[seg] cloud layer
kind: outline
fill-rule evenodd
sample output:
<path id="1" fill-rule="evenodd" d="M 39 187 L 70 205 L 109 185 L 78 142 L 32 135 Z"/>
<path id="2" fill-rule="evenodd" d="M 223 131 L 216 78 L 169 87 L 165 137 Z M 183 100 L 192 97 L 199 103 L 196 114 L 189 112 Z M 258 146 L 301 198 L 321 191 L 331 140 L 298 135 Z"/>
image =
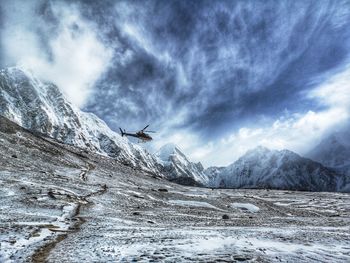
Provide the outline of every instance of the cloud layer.
<path id="1" fill-rule="evenodd" d="M 2 8 L 5 15 L 3 25 L 1 32 L 1 44 L 3 52 L 2 66 L 8 66 L 19 65 L 30 69 L 42 78 L 53 82 L 58 85 L 68 98 L 71 101 L 79 107 L 83 106 L 89 96 L 94 84 L 107 67 L 112 55 L 112 51 L 107 48 L 98 37 L 96 33 L 98 30 L 93 23 L 83 19 L 80 13 L 78 5 L 64 3 L 41 1 L 24 1 L 20 3 L 12 1 L 2 1 Z"/>

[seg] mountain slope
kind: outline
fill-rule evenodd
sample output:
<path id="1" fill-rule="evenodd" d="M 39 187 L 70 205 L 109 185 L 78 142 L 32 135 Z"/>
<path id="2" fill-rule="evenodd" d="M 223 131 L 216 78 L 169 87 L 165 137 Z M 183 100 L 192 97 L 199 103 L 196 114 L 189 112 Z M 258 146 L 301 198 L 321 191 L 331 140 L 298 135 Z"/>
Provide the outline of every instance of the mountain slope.
<path id="1" fill-rule="evenodd" d="M 208 177 L 209 183 L 208 182 L 209 186 L 213 181 L 214 183 L 216 179 L 220 173 L 224 170 L 225 170 L 226 167 L 221 167 L 211 166 L 213 167 L 209 167 L 204 171 L 207 177 Z"/>
<path id="2" fill-rule="evenodd" d="M 204 169 L 201 163 L 196 163 L 190 162 L 187 158 L 176 145 L 172 144 L 167 144 L 160 148 L 160 149 L 157 153 L 159 160 L 163 165 L 169 180 L 182 184 L 186 185 L 199 186 L 204 186 L 208 185 L 208 176 L 205 174 Z"/>
<path id="3" fill-rule="evenodd" d="M 312 191 L 339 191 L 342 186 L 344 177 L 318 163 L 300 156 L 288 150 L 274 151 L 268 149 L 260 146 L 253 150 L 249 151 L 243 156 L 231 165 L 222 170 L 217 176 L 215 180 L 212 184 L 217 187 L 238 188 L 257 188 L 282 189 Z"/>
<path id="4" fill-rule="evenodd" d="M 112 131 L 108 127 L 103 121 L 93 114 L 80 111 L 67 101 L 57 87 L 51 83 L 45 83 L 37 79 L 29 72 L 20 68 L 14 67 L 0 70 L 0 114 L 27 129 L 55 139 L 63 143 L 80 147 L 84 149 L 112 157 L 122 162 L 142 169 L 154 173 L 159 173 L 160 167 L 155 158 L 141 147 L 131 144 L 127 139 Z"/>

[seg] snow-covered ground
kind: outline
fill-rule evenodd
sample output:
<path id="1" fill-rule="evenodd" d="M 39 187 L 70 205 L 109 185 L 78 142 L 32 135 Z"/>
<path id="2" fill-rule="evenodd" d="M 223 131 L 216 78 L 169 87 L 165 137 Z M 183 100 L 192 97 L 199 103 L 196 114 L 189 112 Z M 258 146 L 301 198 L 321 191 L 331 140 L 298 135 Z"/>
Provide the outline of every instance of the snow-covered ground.
<path id="1" fill-rule="evenodd" d="M 38 138 L 0 118 L 0 262 L 180 262 L 236 261 L 257 262 L 350 262 L 350 195 L 345 193 L 305 192 L 256 190 L 212 189 L 181 186 L 155 177 L 106 157 L 54 142 Z"/>
<path id="2" fill-rule="evenodd" d="M 196 197 L 188 196 L 186 192 L 194 190 L 175 186 L 166 192 L 151 191 L 159 186 L 155 180 L 145 188 L 139 189 L 136 199 L 130 196 L 131 203 L 125 207 L 118 205 L 118 209 L 109 203 L 118 196 L 112 188 L 103 196 L 96 197 L 93 201 L 99 205 L 82 210 L 82 215 L 89 218 L 80 231 L 70 235 L 52 251 L 48 261 L 57 262 L 63 257 L 66 261 L 73 262 L 85 261 L 94 262 L 102 259 L 107 262 L 150 262 L 186 262 L 190 261 L 201 262 L 220 260 L 232 261 L 263 262 L 347 262 L 350 258 L 349 197 L 343 194 L 290 192 L 282 191 L 242 190 L 214 190 L 216 198 L 212 198 L 210 189 L 199 189 Z M 310 203 L 309 207 L 292 206 L 288 208 L 274 204 L 278 201 L 285 203 L 295 200 L 300 204 Z M 233 207 L 227 204 L 239 204 L 239 207 L 249 207 L 250 210 Z M 334 212 L 322 207 L 331 205 L 335 207 Z M 228 219 L 224 220 L 222 215 L 227 215 Z M 200 193 L 206 193 L 202 199 Z M 76 250 L 76 246 L 85 248 Z M 317 198 L 318 202 L 312 200 Z"/>

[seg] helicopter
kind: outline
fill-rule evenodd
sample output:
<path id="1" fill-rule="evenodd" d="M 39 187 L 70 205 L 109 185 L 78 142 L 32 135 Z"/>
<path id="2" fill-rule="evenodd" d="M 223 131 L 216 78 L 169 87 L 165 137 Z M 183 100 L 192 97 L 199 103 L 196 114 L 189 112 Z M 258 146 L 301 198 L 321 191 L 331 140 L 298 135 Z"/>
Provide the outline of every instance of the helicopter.
<path id="1" fill-rule="evenodd" d="M 155 131 L 144 131 L 150 126 L 148 125 L 141 130 L 137 132 L 133 133 L 129 133 L 124 130 L 124 131 L 120 128 L 119 127 L 122 137 L 125 136 L 129 136 L 138 138 L 141 142 L 145 142 L 153 140 L 152 139 L 152 137 L 146 133 L 155 133 Z"/>

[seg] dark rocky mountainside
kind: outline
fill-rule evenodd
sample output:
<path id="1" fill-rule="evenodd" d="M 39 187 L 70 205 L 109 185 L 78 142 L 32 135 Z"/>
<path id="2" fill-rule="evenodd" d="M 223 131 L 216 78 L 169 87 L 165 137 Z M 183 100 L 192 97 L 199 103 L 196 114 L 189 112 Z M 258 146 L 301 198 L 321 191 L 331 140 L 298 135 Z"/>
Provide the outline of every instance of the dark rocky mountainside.
<path id="1" fill-rule="evenodd" d="M 235 162 L 229 166 L 221 170 L 216 176 L 212 183 L 214 187 L 233 188 L 256 188 L 279 189 L 287 189 L 307 191 L 347 191 L 346 180 L 345 176 L 314 161 L 300 156 L 293 152 L 286 150 L 279 151 L 271 150 L 261 146 L 249 151 Z"/>

